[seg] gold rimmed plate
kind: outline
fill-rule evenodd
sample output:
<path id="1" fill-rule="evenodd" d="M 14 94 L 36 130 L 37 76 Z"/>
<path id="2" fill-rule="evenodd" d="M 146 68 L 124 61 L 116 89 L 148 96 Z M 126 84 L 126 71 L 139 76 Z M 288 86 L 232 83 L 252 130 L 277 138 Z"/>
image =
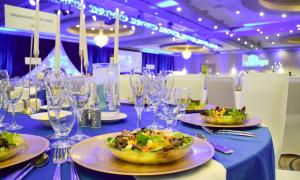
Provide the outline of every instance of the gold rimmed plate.
<path id="1" fill-rule="evenodd" d="M 78 143 L 71 149 L 71 156 L 74 161 L 78 164 L 84 167 L 95 171 L 113 174 L 125 175 L 140 176 L 144 176 L 159 175 L 168 174 L 185 171 L 199 166 L 206 163 L 208 161 L 214 156 L 214 148 L 209 144 L 207 142 L 203 141 L 198 138 L 194 138 L 194 141 L 190 151 L 186 156 L 178 160 L 168 163 L 164 164 L 152 165 L 148 165 L 129 163 L 118 159 L 113 156 L 110 152 L 109 148 L 105 144 L 105 139 L 108 137 L 113 137 L 121 133 L 112 133 L 93 137 Z"/>
<path id="2" fill-rule="evenodd" d="M 261 120 L 259 118 L 253 117 L 249 119 L 245 120 L 245 122 L 241 124 L 233 124 L 229 125 L 225 124 L 219 124 L 209 123 L 205 122 L 203 116 L 198 113 L 195 113 L 191 114 L 186 114 L 179 118 L 179 120 L 185 123 L 194 125 L 199 126 L 203 126 L 217 128 L 239 128 L 252 127 L 257 126 L 261 124 Z"/>
<path id="3" fill-rule="evenodd" d="M 31 135 L 25 134 L 21 134 L 24 139 L 25 143 L 25 148 L 17 154 L 9 159 L 0 162 L 0 169 L 1 169 L 15 165 L 26 161 L 38 156 L 47 150 L 50 144 L 50 142 L 46 139 L 42 137 L 38 136 Z"/>

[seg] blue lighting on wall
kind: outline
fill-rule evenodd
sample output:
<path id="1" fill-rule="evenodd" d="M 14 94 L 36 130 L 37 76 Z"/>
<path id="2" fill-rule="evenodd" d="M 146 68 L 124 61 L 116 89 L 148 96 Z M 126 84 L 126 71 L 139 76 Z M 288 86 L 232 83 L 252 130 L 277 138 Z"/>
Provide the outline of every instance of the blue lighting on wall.
<path id="1" fill-rule="evenodd" d="M 172 0 L 165 0 L 156 4 L 158 7 L 163 8 L 175 6 L 179 5 L 178 4 L 176 1 Z"/>
<path id="2" fill-rule="evenodd" d="M 210 42 L 203 40 L 197 38 L 180 32 L 151 23 L 134 17 L 129 17 L 124 13 L 125 14 L 120 14 L 120 21 L 125 22 L 123 23 L 128 23 L 135 26 L 143 27 L 152 31 L 156 31 L 182 39 L 188 41 L 214 49 L 219 49 L 219 46 Z M 92 4 L 89 3 L 87 6 L 90 13 L 96 14 L 102 16 L 109 18 L 115 18 L 116 14 L 114 11 L 100 7 L 96 5 Z M 52 2 L 59 3 L 64 3 L 77 8 L 80 9 L 80 1 L 78 0 L 51 0 Z"/>
<path id="3" fill-rule="evenodd" d="M 0 31 L 13 32 L 17 32 L 18 30 L 11 28 L 0 27 Z"/>

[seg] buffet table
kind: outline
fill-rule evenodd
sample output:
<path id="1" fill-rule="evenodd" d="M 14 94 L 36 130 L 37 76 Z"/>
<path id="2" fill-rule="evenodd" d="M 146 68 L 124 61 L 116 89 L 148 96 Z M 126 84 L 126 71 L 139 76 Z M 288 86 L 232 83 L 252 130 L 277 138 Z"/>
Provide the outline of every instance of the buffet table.
<path id="1" fill-rule="evenodd" d="M 257 137 L 245 137 L 229 135 L 213 135 L 205 133 L 201 128 L 183 123 L 179 122 L 177 127 L 180 131 L 194 136 L 198 132 L 205 134 L 213 142 L 226 145 L 234 150 L 234 153 L 230 155 L 226 155 L 216 152 L 214 158 L 206 164 L 188 171 L 171 175 L 156 177 L 150 177 L 151 180 L 155 178 L 159 179 L 164 177 L 173 179 L 175 177 L 183 179 L 191 177 L 197 177 L 208 176 L 204 179 L 218 179 L 213 177 L 218 176 L 220 178 L 225 177 L 230 180 L 243 180 L 252 179 L 275 180 L 275 164 L 273 148 L 271 136 L 269 130 L 265 127 L 260 127 L 247 129 L 247 131 L 255 133 Z M 114 123 L 106 124 L 102 124 L 102 128 L 97 129 L 87 128 L 83 128 L 84 133 L 92 136 L 120 131 L 124 129 L 133 129 L 136 125 L 136 113 L 133 106 L 121 106 L 121 112 L 128 114 L 127 118 Z M 40 122 L 22 114 L 18 114 L 16 118 L 19 123 L 25 127 L 17 133 L 38 135 L 39 136 L 46 137 L 54 132 L 51 128 L 45 126 Z M 44 179 L 42 180 L 52 179 L 55 170 L 55 166 L 52 162 L 54 150 L 52 148 L 49 152 L 49 163 L 42 167 L 36 169 L 26 176 L 25 179 Z M 122 176 L 95 172 L 76 165 L 78 172 L 81 179 L 135 179 L 133 178 L 142 179 L 145 177 Z M 4 177 L 21 167 L 22 167 L 27 163 L 23 163 L 18 165 L 0 170 L 0 177 Z M 70 163 L 62 164 L 62 179 L 70 179 Z M 142 126 L 145 126 L 151 123 L 153 118 L 152 113 L 148 113 L 144 112 L 142 119 Z M 8 114 L 5 119 L 8 123 L 10 120 L 10 114 Z M 202 176 L 196 176 L 197 174 L 202 172 Z M 74 128 L 71 134 L 75 134 Z M 160 123 L 165 123 L 161 121 Z"/>

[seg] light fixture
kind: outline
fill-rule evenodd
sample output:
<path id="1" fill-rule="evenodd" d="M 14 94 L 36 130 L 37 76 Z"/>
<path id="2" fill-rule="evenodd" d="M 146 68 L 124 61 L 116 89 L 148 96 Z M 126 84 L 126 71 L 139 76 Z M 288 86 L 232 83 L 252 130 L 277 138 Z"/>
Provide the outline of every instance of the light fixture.
<path id="1" fill-rule="evenodd" d="M 258 33 L 260 30 L 259 28 L 256 29 Z"/>
<path id="2" fill-rule="evenodd" d="M 131 28 L 134 32 L 136 28 L 135 27 L 135 26 L 131 26 Z"/>
<path id="3" fill-rule="evenodd" d="M 238 38 L 236 39 L 239 41 L 242 39 Z"/>
<path id="4" fill-rule="evenodd" d="M 76 27 L 79 28 L 79 25 L 77 23 Z"/>
<path id="5" fill-rule="evenodd" d="M 90 29 L 94 31 L 96 29 L 93 27 Z"/>
<path id="6" fill-rule="evenodd" d="M 231 34 L 230 33 L 230 37 L 233 37 L 235 35 Z"/>
<path id="7" fill-rule="evenodd" d="M 35 6 L 36 4 L 35 0 L 29 0 L 29 4 L 32 6 Z"/>
<path id="8" fill-rule="evenodd" d="M 182 57 L 187 60 L 191 58 L 192 52 L 187 49 L 182 52 Z"/>
<path id="9" fill-rule="evenodd" d="M 162 23 L 158 23 L 159 26 L 162 26 Z"/>
<path id="10" fill-rule="evenodd" d="M 157 15 L 160 13 L 156 12 L 153 14 Z"/>
<path id="11" fill-rule="evenodd" d="M 92 17 L 93 21 L 97 21 L 97 18 L 94 14 Z"/>
<path id="12" fill-rule="evenodd" d="M 260 12 L 259 15 L 260 17 L 261 15 L 261 17 L 265 15 L 264 12 Z"/>
<path id="13" fill-rule="evenodd" d="M 216 25 L 212 28 L 217 29 L 218 29 L 218 25 L 217 27 Z"/>
<path id="14" fill-rule="evenodd" d="M 154 35 L 156 33 L 153 31 L 151 31 L 151 34 Z"/>
<path id="15" fill-rule="evenodd" d="M 202 20 L 202 18 L 198 18 L 198 21 L 201 22 Z"/>
<path id="16" fill-rule="evenodd" d="M 172 37 L 172 41 L 175 42 L 176 40 L 176 38 L 174 37 Z"/>
<path id="17" fill-rule="evenodd" d="M 107 36 L 103 34 L 102 23 L 103 22 L 100 22 L 100 26 L 99 33 L 98 35 L 94 37 L 94 40 L 95 44 L 101 48 L 108 44 L 109 38 Z"/>
<path id="18" fill-rule="evenodd" d="M 277 33 L 277 37 L 281 36 L 279 35 L 281 34 Z"/>
<path id="19" fill-rule="evenodd" d="M 253 45 L 251 43 L 250 47 L 253 48 Z"/>
<path id="20" fill-rule="evenodd" d="M 249 43 L 246 41 L 243 43 L 246 45 Z"/>
<path id="21" fill-rule="evenodd" d="M 235 12 L 238 16 L 240 13 L 240 11 L 238 10 Z"/>
<path id="22" fill-rule="evenodd" d="M 263 34 L 263 31 L 260 31 L 260 34 Z"/>
<path id="23" fill-rule="evenodd" d="M 115 29 L 112 27 L 110 27 L 109 30 L 112 31 Z"/>
<path id="24" fill-rule="evenodd" d="M 300 26 L 300 24 L 296 24 L 298 25 L 295 27 L 299 28 Z"/>
<path id="25" fill-rule="evenodd" d="M 272 42 L 272 45 L 276 44 L 274 43 L 276 42 Z"/>
<path id="26" fill-rule="evenodd" d="M 289 33 L 293 33 L 293 30 L 290 30 Z"/>
<path id="27" fill-rule="evenodd" d="M 124 27 L 126 30 L 127 26 L 128 25 L 123 25 L 123 29 Z"/>
<path id="28" fill-rule="evenodd" d="M 182 8 L 181 7 L 177 7 L 176 10 L 177 12 L 181 12 L 182 10 Z"/>
<path id="29" fill-rule="evenodd" d="M 229 35 L 229 31 L 226 31 L 226 35 Z"/>
<path id="30" fill-rule="evenodd" d="M 267 36 L 264 38 L 268 40 L 270 38 Z"/>
<path id="31" fill-rule="evenodd" d="M 287 16 L 284 12 L 281 16 L 282 18 L 286 18 Z"/>

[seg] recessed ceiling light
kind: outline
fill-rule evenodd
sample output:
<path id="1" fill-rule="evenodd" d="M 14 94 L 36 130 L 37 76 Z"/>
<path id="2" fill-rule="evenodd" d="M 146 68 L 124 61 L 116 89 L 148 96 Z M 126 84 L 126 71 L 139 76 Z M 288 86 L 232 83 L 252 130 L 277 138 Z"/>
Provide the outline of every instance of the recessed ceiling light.
<path id="1" fill-rule="evenodd" d="M 238 10 L 235 12 L 238 16 L 240 13 L 240 11 Z"/>
<path id="2" fill-rule="evenodd" d="M 92 17 L 93 21 L 97 21 L 97 18 L 94 14 Z"/>
<path id="3" fill-rule="evenodd" d="M 259 15 L 260 17 L 261 15 L 261 17 L 265 15 L 264 12 L 260 12 Z"/>
<path id="4" fill-rule="evenodd" d="M 290 30 L 289 33 L 293 33 L 293 30 Z"/>
<path id="5" fill-rule="evenodd" d="M 258 28 L 255 30 L 258 32 L 261 30 Z"/>
<path id="6" fill-rule="evenodd" d="M 182 10 L 182 8 L 181 7 L 177 7 L 176 10 L 177 12 L 181 12 Z"/>
<path id="7" fill-rule="evenodd" d="M 153 14 L 157 15 L 160 13 L 156 12 Z"/>
<path id="8" fill-rule="evenodd" d="M 263 34 L 263 31 L 260 31 L 260 34 Z"/>
<path id="9" fill-rule="evenodd" d="M 265 39 L 269 39 L 268 35 L 267 37 L 266 35 Z"/>
<path id="10" fill-rule="evenodd" d="M 150 33 L 153 35 L 156 33 L 153 31 Z"/>
<path id="11" fill-rule="evenodd" d="M 276 36 L 279 37 L 280 35 L 278 32 Z"/>
<path id="12" fill-rule="evenodd" d="M 284 12 L 281 16 L 282 18 L 286 18 L 287 16 Z"/>
<path id="13" fill-rule="evenodd" d="M 123 28 L 127 28 L 127 25 L 123 25 Z"/>
<path id="14" fill-rule="evenodd" d="M 297 24 L 297 28 L 299 28 L 300 26 L 300 24 Z"/>
<path id="15" fill-rule="evenodd" d="M 198 18 L 198 21 L 201 22 L 202 20 L 202 18 Z"/>
<path id="16" fill-rule="evenodd" d="M 272 45 L 276 44 L 274 43 L 276 42 L 272 42 Z"/>
<path id="17" fill-rule="evenodd" d="M 162 26 L 162 23 L 158 23 L 159 26 Z"/>
<path id="18" fill-rule="evenodd" d="M 79 26 L 77 23 L 76 27 L 78 28 Z"/>
<path id="19" fill-rule="evenodd" d="M 229 31 L 226 31 L 226 35 L 229 35 Z"/>
<path id="20" fill-rule="evenodd" d="M 230 37 L 233 37 L 235 35 L 231 34 L 230 33 Z"/>
<path id="21" fill-rule="evenodd" d="M 95 30 L 95 28 L 91 28 L 91 30 Z"/>
<path id="22" fill-rule="evenodd" d="M 242 39 L 238 38 L 236 39 L 239 41 Z"/>
<path id="23" fill-rule="evenodd" d="M 217 27 L 216 25 L 212 28 L 217 29 L 218 29 L 218 25 Z"/>
<path id="24" fill-rule="evenodd" d="M 246 45 L 249 43 L 246 41 L 243 43 Z"/>
<path id="25" fill-rule="evenodd" d="M 109 30 L 112 31 L 115 29 L 111 27 L 110 26 Z"/>

